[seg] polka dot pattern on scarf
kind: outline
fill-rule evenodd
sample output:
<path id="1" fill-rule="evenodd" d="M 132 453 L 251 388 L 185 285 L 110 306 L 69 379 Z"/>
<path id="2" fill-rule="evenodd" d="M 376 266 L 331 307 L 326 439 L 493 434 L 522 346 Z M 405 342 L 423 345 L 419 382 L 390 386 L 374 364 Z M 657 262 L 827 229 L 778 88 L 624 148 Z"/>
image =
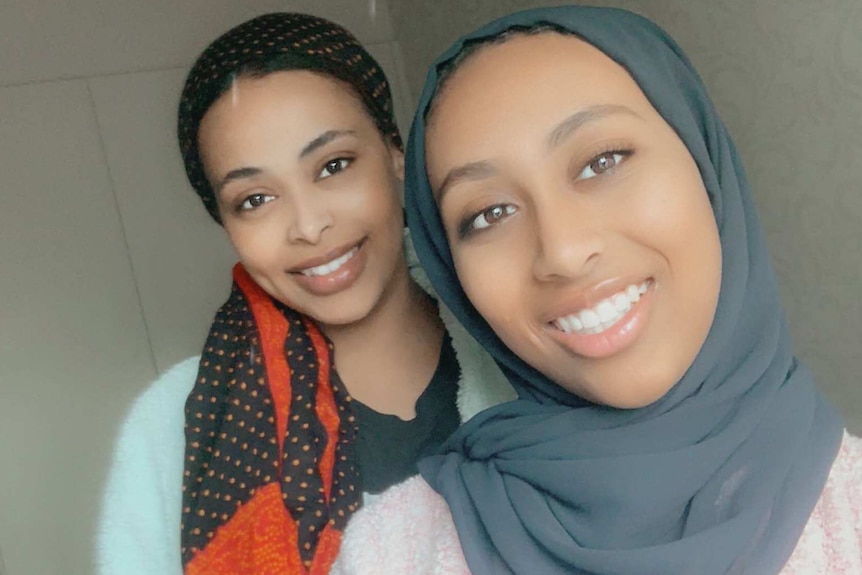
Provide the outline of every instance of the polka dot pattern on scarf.
<path id="1" fill-rule="evenodd" d="M 340 533 L 361 501 L 360 479 L 353 450 L 357 428 L 351 400 L 332 365 L 333 348 L 312 321 L 271 299 L 238 264 L 234 271 L 235 285 L 229 300 L 217 313 L 201 358 L 198 378 L 186 404 L 186 456 L 183 487 L 182 532 L 182 556 L 187 573 L 258 573 L 270 568 L 292 569 L 291 557 L 306 569 L 329 565 L 335 556 Z M 274 563 L 259 563 L 270 547 Z"/>

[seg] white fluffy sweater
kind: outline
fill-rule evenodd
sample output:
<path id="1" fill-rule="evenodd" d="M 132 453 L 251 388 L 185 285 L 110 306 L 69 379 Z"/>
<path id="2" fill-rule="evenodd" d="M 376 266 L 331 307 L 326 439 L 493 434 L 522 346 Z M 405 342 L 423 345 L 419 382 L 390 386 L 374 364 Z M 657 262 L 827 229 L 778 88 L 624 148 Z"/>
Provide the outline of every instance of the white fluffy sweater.
<path id="1" fill-rule="evenodd" d="M 96 548 L 96 560 L 99 575 L 182 575 L 180 534 L 182 487 L 185 443 L 184 430 L 184 405 L 197 377 L 199 357 L 193 357 L 183 361 L 162 375 L 136 399 L 119 432 L 99 515 Z M 493 361 L 441 303 L 440 315 L 450 335 L 461 370 L 457 403 L 463 422 L 487 407 L 515 398 L 515 393 Z M 412 277 L 429 293 L 429 284 L 421 269 L 415 265 L 415 256 L 408 251 Z"/>

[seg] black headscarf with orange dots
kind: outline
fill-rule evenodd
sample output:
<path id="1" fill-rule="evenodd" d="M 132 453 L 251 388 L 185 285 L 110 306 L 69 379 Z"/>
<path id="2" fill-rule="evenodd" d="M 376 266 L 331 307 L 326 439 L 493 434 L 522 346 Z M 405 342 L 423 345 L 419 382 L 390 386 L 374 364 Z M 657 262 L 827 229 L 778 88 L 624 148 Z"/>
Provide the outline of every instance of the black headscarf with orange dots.
<path id="1" fill-rule="evenodd" d="M 256 17 L 230 30 L 210 44 L 199 57 L 187 77 L 180 101 L 178 115 L 178 139 L 188 179 L 212 217 L 221 224 L 215 194 L 205 175 L 198 147 L 198 132 L 201 121 L 208 110 L 238 77 L 245 75 L 258 76 L 281 70 L 306 70 L 325 74 L 350 86 L 359 97 L 381 134 L 394 146 L 401 150 L 402 142 L 394 116 L 394 109 L 390 86 L 381 67 L 350 32 L 329 20 L 301 13 L 273 13 Z"/>
<path id="2" fill-rule="evenodd" d="M 186 444 L 181 535 L 183 570 L 188 575 L 288 573 L 302 575 L 325 575 L 336 557 L 344 525 L 361 503 L 361 484 L 353 448 L 357 429 L 350 398 L 334 369 L 331 346 L 312 320 L 272 299 L 239 264 L 234 269 L 233 293 L 215 317 L 202 355 L 197 381 L 186 403 Z M 381 68 L 349 32 L 328 20 L 304 14 L 279 13 L 259 16 L 227 32 L 206 49 L 190 71 L 179 105 L 178 135 L 187 175 L 212 217 L 220 222 L 217 200 L 205 176 L 196 138 L 202 117 L 235 79 L 244 75 L 262 75 L 281 70 L 308 70 L 325 74 L 353 88 L 383 136 L 392 146 L 402 147 L 393 114 L 391 92 Z"/>

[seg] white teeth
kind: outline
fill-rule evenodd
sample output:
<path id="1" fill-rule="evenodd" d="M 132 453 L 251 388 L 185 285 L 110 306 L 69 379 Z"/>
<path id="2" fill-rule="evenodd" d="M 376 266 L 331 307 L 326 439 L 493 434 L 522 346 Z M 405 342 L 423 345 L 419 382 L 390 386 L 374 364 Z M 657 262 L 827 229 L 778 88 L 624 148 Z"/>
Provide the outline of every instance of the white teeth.
<path id="1" fill-rule="evenodd" d="M 582 311 L 578 314 L 584 328 L 588 330 L 597 327 L 601 322 L 600 316 L 595 312 L 589 309 Z"/>
<path id="2" fill-rule="evenodd" d="M 555 319 L 552 323 L 556 328 L 566 333 L 579 333 L 590 334 L 601 333 L 622 319 L 631 308 L 650 287 L 651 279 L 637 285 L 633 284 L 603 300 L 591 308 L 584 309 L 576 313 Z"/>
<path id="3" fill-rule="evenodd" d="M 343 255 L 325 264 L 301 270 L 301 273 L 306 276 L 322 276 L 330 274 L 336 271 L 354 256 L 358 250 L 358 245 Z"/>
<path id="4" fill-rule="evenodd" d="M 613 319 L 618 313 L 615 306 L 612 302 L 608 300 L 604 300 L 596 306 L 596 311 L 598 314 L 599 318 L 602 323 L 605 323 Z"/>
<path id="5" fill-rule="evenodd" d="M 570 323 L 574 331 L 580 331 L 584 329 L 583 323 L 578 317 L 574 316 L 570 316 Z"/>
<path id="6" fill-rule="evenodd" d="M 630 309 L 631 305 L 630 301 L 627 294 L 620 293 L 615 295 L 611 298 L 615 307 L 617 312 L 621 313 L 625 313 Z"/>

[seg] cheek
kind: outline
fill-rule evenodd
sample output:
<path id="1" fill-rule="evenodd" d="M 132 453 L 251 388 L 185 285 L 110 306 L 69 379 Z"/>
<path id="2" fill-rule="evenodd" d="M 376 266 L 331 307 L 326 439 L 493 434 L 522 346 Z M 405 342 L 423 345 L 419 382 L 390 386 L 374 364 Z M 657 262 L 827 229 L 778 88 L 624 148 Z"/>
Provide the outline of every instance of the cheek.
<path id="1" fill-rule="evenodd" d="M 396 179 L 391 169 L 384 165 L 380 165 L 375 169 L 367 170 L 356 175 L 349 185 L 349 189 L 342 190 L 334 199 L 336 203 L 335 206 L 344 221 L 361 220 L 378 225 L 385 224 L 400 229 L 404 226 L 401 217 L 400 182 Z"/>
<path id="2" fill-rule="evenodd" d="M 494 290 L 488 288 L 497 280 L 493 258 L 485 257 L 478 253 L 456 248 L 453 252 L 453 258 L 458 279 L 471 302 L 485 316 L 485 310 L 493 310 L 497 301 Z"/>
<path id="3" fill-rule="evenodd" d="M 400 230 L 403 230 L 405 224 L 404 219 L 403 194 L 403 183 L 392 175 L 392 177 L 387 179 L 378 186 L 377 199 L 380 213 L 384 215 L 386 221 Z"/>
<path id="4" fill-rule="evenodd" d="M 365 222 L 369 232 L 374 234 L 378 240 L 394 249 L 401 246 L 403 241 L 404 225 L 402 206 L 397 191 L 386 182 L 382 182 L 373 192 L 369 194 L 361 213 L 365 214 Z M 397 257 L 392 253 L 390 257 Z"/>
<path id="5" fill-rule="evenodd" d="M 278 260 L 277 256 L 284 243 L 277 232 L 276 227 L 265 221 L 258 221 L 251 224 L 230 226 L 225 228 L 230 241 L 240 260 L 252 275 L 263 273 L 270 273 L 272 267 L 278 265 Z"/>
<path id="6" fill-rule="evenodd" d="M 459 280 L 469 300 L 502 340 L 509 343 L 518 338 L 517 319 L 526 308 L 523 296 L 523 289 L 514 272 L 518 269 L 519 262 L 514 261 L 510 254 L 491 249 L 477 249 L 468 254 L 460 254 L 453 252 L 454 261 Z"/>
<path id="7" fill-rule="evenodd" d="M 687 283 L 691 282 L 691 286 L 679 286 L 688 289 L 694 289 L 702 294 L 702 299 L 708 300 L 717 296 L 721 266 L 720 241 L 717 226 L 707 193 L 695 168 L 691 168 L 686 176 L 681 176 L 670 189 L 676 192 L 673 198 L 668 198 L 664 203 L 661 215 L 653 214 L 653 220 L 662 217 L 663 221 L 665 253 L 674 274 Z"/>
<path id="8" fill-rule="evenodd" d="M 688 368 L 705 340 L 714 317 L 719 292 L 722 263 L 720 241 L 714 215 L 700 176 L 692 162 L 687 170 L 679 170 L 662 180 L 665 184 L 661 190 L 656 189 L 653 195 L 656 199 L 643 209 L 643 240 L 664 260 L 667 272 L 662 289 L 666 292 L 669 332 L 679 355 L 680 369 Z"/>
<path id="9" fill-rule="evenodd" d="M 692 328 L 703 334 L 699 339 L 704 340 L 713 320 L 719 296 L 722 270 L 722 260 L 720 240 L 713 213 L 709 202 L 705 200 L 693 208 L 686 240 L 682 242 L 686 260 L 690 269 L 686 289 L 691 299 L 692 314 L 700 320 Z"/>
<path id="10" fill-rule="evenodd" d="M 716 249 L 719 243 L 717 230 L 709 199 L 697 168 L 686 151 L 671 155 L 651 172 L 633 196 L 627 211 L 627 227 L 640 244 L 650 247 L 664 258 L 677 274 L 692 265 L 691 259 L 705 258 L 703 265 L 708 268 L 713 267 Z"/>

